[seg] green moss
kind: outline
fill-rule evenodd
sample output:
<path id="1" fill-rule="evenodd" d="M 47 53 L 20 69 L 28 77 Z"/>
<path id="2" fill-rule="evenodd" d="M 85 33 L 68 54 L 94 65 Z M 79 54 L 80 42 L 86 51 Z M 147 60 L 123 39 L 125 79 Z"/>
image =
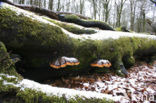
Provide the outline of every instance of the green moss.
<path id="1" fill-rule="evenodd" d="M 114 29 L 117 31 L 122 31 L 121 27 L 118 27 Z"/>
<path id="2" fill-rule="evenodd" d="M 149 60 L 155 57 L 156 51 L 156 40 L 149 39 L 143 38 L 134 38 L 126 37 L 120 38 L 116 40 L 112 39 L 106 40 L 89 40 L 91 39 L 86 40 L 74 39 L 69 37 L 62 32 L 60 28 L 36 21 L 22 15 L 18 15 L 14 12 L 8 9 L 0 9 L 0 31 L 1 35 L 0 36 L 0 40 L 4 42 L 9 50 L 14 50 L 12 51 L 22 56 L 22 63 L 23 67 L 29 67 L 23 69 L 27 70 L 27 68 L 34 69 L 36 75 L 39 67 L 42 69 L 39 75 L 45 70 L 49 71 L 46 75 L 42 75 L 41 78 L 49 74 L 49 79 L 52 76 L 58 76 L 75 74 L 80 71 L 84 73 L 91 71 L 98 68 L 91 68 L 90 64 L 99 59 L 105 59 L 109 60 L 112 64 L 112 69 L 122 76 L 123 75 L 119 67 L 120 63 L 124 63 L 125 67 L 129 68 L 131 66 L 135 64 L 135 60 L 145 58 Z M 106 100 L 90 99 L 84 99 L 77 97 L 74 99 L 68 100 L 64 97 L 59 98 L 55 96 L 50 97 L 43 93 L 29 89 L 27 89 L 24 91 L 20 91 L 20 89 L 10 85 L 6 86 L 2 85 L 3 81 L 0 79 L 0 91 L 1 91 L 0 95 L 4 95 L 6 98 L 6 93 L 15 93 L 15 101 L 19 103 L 51 103 L 103 103 L 107 102 Z M 60 70 L 55 70 L 49 67 L 49 62 L 50 62 L 62 56 L 76 57 L 80 61 L 80 65 L 75 67 L 71 67 L 63 68 Z M 0 61 L 0 73 L 16 74 L 14 67 L 5 47 L 3 43 L 0 43 L 0 57 L 6 59 Z M 3 76 L 1 77 L 8 82 L 12 82 L 16 84 L 15 79 L 10 79 Z M 100 68 L 99 70 L 95 70 L 94 72 L 108 72 L 106 68 Z M 36 72 L 34 68 L 37 68 Z"/>
<path id="3" fill-rule="evenodd" d="M 90 99 L 84 98 L 84 100 L 81 96 L 81 98 L 79 97 L 75 97 L 75 99 L 66 99 L 65 95 L 62 97 L 52 96 L 48 96 L 44 93 L 29 89 L 25 89 L 24 91 L 19 91 L 21 92 L 17 93 L 18 101 L 17 103 L 21 103 L 21 101 L 24 103 L 96 103 L 94 102 L 99 103 L 113 103 L 113 101 L 111 101 L 103 99 L 96 99 L 94 98 Z"/>
<path id="4" fill-rule="evenodd" d="M 58 55 L 65 55 L 68 51 L 72 51 L 72 48 L 70 47 L 72 44 L 72 43 L 69 37 L 62 32 L 60 28 L 42 23 L 24 16 L 25 15 L 18 15 L 14 12 L 8 9 L 1 9 L 0 12 L 0 23 L 3 25 L 0 25 L 0 33 L 1 31 L 0 40 L 2 41 L 6 44 L 8 49 L 11 50 L 16 51 L 16 53 L 21 55 L 22 56 L 26 57 L 25 59 L 29 61 L 30 61 L 33 59 L 39 58 L 38 62 L 39 61 L 41 61 L 39 64 L 48 65 L 49 65 L 50 60 L 56 59 L 57 58 L 56 53 Z M 36 64 L 32 63 L 32 65 L 36 66 Z M 29 53 L 29 56 L 26 54 Z M 52 54 L 55 52 L 56 54 Z M 45 58 L 49 58 L 47 59 L 45 60 Z M 27 53 L 25 52 L 26 50 L 27 52 Z M 49 54 L 48 56 L 46 55 Z M 45 61 L 43 62 L 44 59 Z"/>
<path id="5" fill-rule="evenodd" d="M 38 70 L 40 68 L 41 72 L 46 71 L 44 76 L 50 77 L 53 76 L 72 75 L 79 73 L 87 73 L 97 68 L 93 68 L 89 65 L 99 59 L 105 59 L 109 60 L 112 64 L 112 70 L 120 70 L 119 63 L 124 63 L 125 67 L 128 68 L 134 64 L 136 59 L 143 59 L 140 57 L 145 57 L 145 58 L 154 56 L 156 53 L 156 41 L 154 40 L 142 38 L 136 38 L 124 37 L 114 40 L 115 39 L 101 40 L 91 40 L 89 39 L 85 40 L 75 39 L 71 38 L 64 34 L 60 28 L 47 24 L 39 22 L 30 18 L 26 17 L 23 15 L 18 15 L 14 12 L 8 9 L 0 9 L 0 21 L 2 25 L 0 25 L 0 31 L 3 35 L 0 35 L 0 39 L 6 44 L 9 50 L 13 50 L 16 54 L 20 54 L 23 58 L 22 59 L 22 64 L 24 69 L 26 70 L 30 69 L 34 69 L 34 73 L 39 73 Z M 80 61 L 80 65 L 72 67 L 63 68 L 59 70 L 54 69 L 49 67 L 49 63 L 62 56 L 75 57 Z M 101 67 L 100 72 L 103 70 L 107 72 L 107 70 Z M 51 22 L 57 23 L 52 20 Z M 20 29 L 24 27 L 26 29 Z"/>
<path id="6" fill-rule="evenodd" d="M 118 31 L 129 32 L 131 31 L 127 30 L 126 26 L 120 26 L 122 27 L 118 27 L 114 30 Z"/>
<path id="7" fill-rule="evenodd" d="M 65 16 L 60 18 L 61 22 L 62 21 L 73 23 L 86 27 L 95 27 L 99 28 L 103 30 L 110 30 L 114 31 L 114 29 L 106 23 L 101 21 L 93 20 L 87 20 L 81 19 L 75 15 L 65 15 Z"/>
<path id="8" fill-rule="evenodd" d="M 110 40 L 112 39 L 107 40 L 99 40 L 101 41 L 95 40 L 97 41 L 92 40 L 80 41 L 79 45 L 77 49 L 76 57 L 79 57 L 80 63 L 84 63 L 79 65 L 83 67 L 79 67 L 81 68 L 85 68 L 86 71 L 91 70 L 91 67 L 88 65 L 99 59 L 106 59 L 110 61 L 111 61 L 113 69 L 120 70 L 120 68 L 119 64 L 123 62 L 126 68 L 128 68 L 134 65 L 135 63 L 135 59 L 139 59 L 139 57 L 145 56 L 147 59 L 148 55 L 149 57 L 155 55 L 156 51 L 156 44 L 155 46 L 156 41 L 143 38 L 134 38 L 124 37 L 116 40 Z M 103 71 L 107 70 L 103 68 Z M 77 42 L 79 42 L 78 40 Z M 106 72 L 107 74 L 107 71 Z"/>
<path id="9" fill-rule="evenodd" d="M 110 100 L 102 99 L 90 98 L 90 99 L 83 97 L 76 96 L 75 98 L 67 99 L 64 94 L 62 97 L 54 96 L 48 96 L 44 93 L 43 92 L 34 90 L 27 88 L 20 90 L 20 88 L 18 87 L 16 87 L 12 85 L 3 85 L 0 80 L 0 99 L 1 99 L 3 103 L 114 103 L 114 102 Z"/>
<path id="10" fill-rule="evenodd" d="M 11 75 L 15 75 L 19 77 L 20 77 L 17 73 L 14 67 L 15 67 L 14 64 L 10 58 L 9 53 L 8 53 L 6 48 L 4 44 L 1 42 L 0 43 L 0 73 L 6 73 Z"/>
<path id="11" fill-rule="evenodd" d="M 66 23 L 58 22 L 55 21 L 51 19 L 45 17 L 43 18 L 63 28 L 70 32 L 74 33 L 75 34 L 92 34 L 97 33 L 93 30 L 85 29 L 81 29 L 72 25 Z"/>
<path id="12" fill-rule="evenodd" d="M 72 15 L 65 15 L 65 18 L 68 19 L 74 20 L 81 19 L 77 16 L 75 15 L 70 14 Z"/>

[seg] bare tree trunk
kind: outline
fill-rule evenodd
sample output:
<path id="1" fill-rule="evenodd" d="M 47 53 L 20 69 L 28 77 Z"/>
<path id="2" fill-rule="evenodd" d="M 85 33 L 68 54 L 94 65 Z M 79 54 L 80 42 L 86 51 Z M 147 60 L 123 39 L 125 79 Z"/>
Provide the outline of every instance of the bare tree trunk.
<path id="1" fill-rule="evenodd" d="M 71 2 L 70 4 L 71 0 L 69 0 L 69 2 L 65 5 L 67 5 L 67 9 L 66 10 L 68 13 L 70 10 L 70 8 L 71 4 L 70 6 Z"/>
<path id="2" fill-rule="evenodd" d="M 130 2 L 130 23 L 131 21 L 130 26 L 130 28 L 133 32 L 134 28 L 134 24 L 135 18 L 136 7 L 137 1 L 133 0 L 129 0 Z"/>
<path id="3" fill-rule="evenodd" d="M 84 14 L 83 13 L 85 2 L 84 0 L 80 0 L 80 14 Z"/>
<path id="4" fill-rule="evenodd" d="M 24 4 L 25 1 L 23 0 L 19 0 L 19 4 Z"/>
<path id="5" fill-rule="evenodd" d="M 38 4 L 38 0 L 35 0 L 34 3 L 35 6 L 39 5 Z"/>
<path id="6" fill-rule="evenodd" d="M 146 30 L 146 26 L 145 28 L 146 24 L 146 18 L 145 11 L 144 9 L 142 13 L 144 14 L 142 14 L 143 18 L 143 32 L 147 31 Z"/>
<path id="7" fill-rule="evenodd" d="M 97 1 L 96 0 L 92 0 L 93 6 L 93 13 L 94 19 L 96 19 L 97 9 Z"/>
<path id="8" fill-rule="evenodd" d="M 33 0 L 30 0 L 30 5 L 33 5 Z"/>
<path id="9" fill-rule="evenodd" d="M 38 3 L 39 8 L 42 8 L 42 0 L 39 0 Z"/>
<path id="10" fill-rule="evenodd" d="M 53 0 L 49 0 L 49 4 L 48 8 L 51 10 L 53 10 Z"/>
<path id="11" fill-rule="evenodd" d="M 141 32 L 141 21 L 139 17 L 137 19 L 137 32 Z"/>
<path id="12" fill-rule="evenodd" d="M 155 21 L 155 13 L 156 9 L 154 8 L 153 7 L 154 10 L 153 12 L 153 16 L 152 20 Z"/>
<path id="13" fill-rule="evenodd" d="M 103 11 L 104 21 L 107 22 L 108 22 L 108 21 L 110 10 L 109 6 L 110 0 L 104 0 L 102 3 L 103 7 Z"/>
<path id="14" fill-rule="evenodd" d="M 98 19 L 99 20 L 101 20 L 101 8 L 102 4 L 101 6 L 102 1 L 100 0 L 98 1 L 97 2 L 98 6 L 97 7 Z"/>
<path id="15" fill-rule="evenodd" d="M 13 3 L 17 3 L 17 1 L 15 0 L 13 0 Z"/>
<path id="16" fill-rule="evenodd" d="M 44 8 L 46 8 L 46 0 L 44 0 Z"/>
<path id="17" fill-rule="evenodd" d="M 60 0 L 58 0 L 57 7 L 57 11 L 60 11 L 61 10 L 60 5 L 60 3 L 61 5 Z"/>
<path id="18" fill-rule="evenodd" d="M 150 10 L 149 9 L 145 7 L 149 5 L 148 4 L 147 0 L 142 0 L 144 1 L 139 1 L 140 3 L 139 7 L 140 15 L 139 17 L 140 19 L 141 24 L 140 22 L 141 26 L 140 24 L 141 29 L 141 32 L 145 32 L 146 30 L 146 11 Z"/>
<path id="19" fill-rule="evenodd" d="M 121 1 L 117 3 L 115 0 L 115 2 L 117 13 L 117 19 L 116 26 L 119 27 L 121 26 L 121 15 L 123 10 L 123 6 L 124 6 L 126 0 L 121 0 Z"/>

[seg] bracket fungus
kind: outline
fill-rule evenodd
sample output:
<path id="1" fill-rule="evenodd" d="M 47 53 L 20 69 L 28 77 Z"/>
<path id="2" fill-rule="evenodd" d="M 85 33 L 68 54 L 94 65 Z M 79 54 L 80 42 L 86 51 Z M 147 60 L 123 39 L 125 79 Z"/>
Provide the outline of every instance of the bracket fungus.
<path id="1" fill-rule="evenodd" d="M 111 63 L 107 60 L 101 59 L 97 61 L 96 61 L 90 65 L 93 67 L 101 67 L 99 68 L 105 67 L 109 68 L 111 65 Z"/>
<path id="2" fill-rule="evenodd" d="M 81 64 L 80 63 L 78 60 L 78 59 L 71 57 L 66 57 L 64 56 L 58 59 L 52 63 L 51 62 L 50 67 L 57 69 L 66 67 L 67 66 L 73 66 Z"/>

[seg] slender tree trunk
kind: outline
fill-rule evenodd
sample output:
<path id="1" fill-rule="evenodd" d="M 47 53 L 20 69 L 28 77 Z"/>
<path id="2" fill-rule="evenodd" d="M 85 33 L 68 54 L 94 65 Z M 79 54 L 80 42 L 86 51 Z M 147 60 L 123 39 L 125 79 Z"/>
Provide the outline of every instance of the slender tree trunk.
<path id="1" fill-rule="evenodd" d="M 58 0 L 57 7 L 57 11 L 60 11 L 61 10 L 60 5 L 60 0 Z"/>
<path id="2" fill-rule="evenodd" d="M 39 8 L 42 8 L 42 0 L 39 0 L 38 3 Z"/>
<path id="3" fill-rule="evenodd" d="M 115 2 L 116 6 L 117 14 L 117 19 L 116 26 L 119 27 L 121 26 L 121 17 L 123 9 L 123 7 L 125 3 L 126 0 L 121 0 L 119 3 Z"/>
<path id="4" fill-rule="evenodd" d="M 93 4 L 93 13 L 94 19 L 96 19 L 97 9 L 97 1 L 96 0 L 92 0 Z"/>
<path id="5" fill-rule="evenodd" d="M 38 6 L 38 0 L 35 0 L 34 3 L 35 6 Z"/>
<path id="6" fill-rule="evenodd" d="M 24 4 L 25 1 L 23 0 L 19 0 L 19 4 Z"/>
<path id="7" fill-rule="evenodd" d="M 143 10 L 143 15 L 142 13 L 143 17 L 143 32 L 147 31 L 146 30 L 146 26 L 145 28 L 146 24 L 146 19 L 145 10 Z"/>
<path id="8" fill-rule="evenodd" d="M 33 0 L 30 0 L 30 5 L 33 5 Z"/>
<path id="9" fill-rule="evenodd" d="M 44 0 L 44 8 L 46 8 L 46 0 Z"/>
<path id="10" fill-rule="evenodd" d="M 136 7 L 137 1 L 135 0 L 129 0 L 130 2 L 130 28 L 133 32 L 134 30 L 134 25 L 135 19 Z"/>
<path id="11" fill-rule="evenodd" d="M 15 0 L 13 0 L 13 3 L 17 3 L 17 1 Z"/>
<path id="12" fill-rule="evenodd" d="M 67 2 L 67 7 L 66 11 L 69 12 L 70 10 L 71 2 L 70 4 L 71 0 L 68 1 L 70 2 Z"/>
<path id="13" fill-rule="evenodd" d="M 84 0 L 80 0 L 80 14 L 83 14 L 84 6 Z"/>
<path id="14" fill-rule="evenodd" d="M 103 13 L 104 21 L 107 22 L 108 22 L 108 21 L 110 10 L 109 6 L 110 0 L 105 0 L 105 2 L 104 0 L 102 4 L 103 6 Z"/>
<path id="15" fill-rule="evenodd" d="M 48 8 L 51 10 L 53 10 L 53 0 L 49 0 L 49 4 Z"/>

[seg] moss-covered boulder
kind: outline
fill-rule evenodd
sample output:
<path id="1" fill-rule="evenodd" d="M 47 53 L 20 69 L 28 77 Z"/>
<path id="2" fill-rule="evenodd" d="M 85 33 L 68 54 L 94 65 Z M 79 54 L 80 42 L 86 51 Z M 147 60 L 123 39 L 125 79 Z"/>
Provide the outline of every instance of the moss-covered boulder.
<path id="1" fill-rule="evenodd" d="M 92 72 L 102 72 L 114 70 L 116 71 L 120 70 L 120 65 L 121 63 L 125 64 L 126 69 L 127 68 L 135 64 L 135 58 L 139 59 L 144 56 L 151 57 L 156 54 L 156 41 L 151 39 L 139 38 L 131 37 L 124 37 L 117 39 L 97 40 L 85 39 L 87 40 L 79 39 L 75 39 L 70 37 L 63 32 L 59 27 L 35 20 L 30 17 L 27 17 L 23 14 L 19 14 L 9 9 L 4 8 L 0 10 L 0 40 L 6 44 L 7 49 L 13 53 L 17 54 L 21 56 L 21 61 L 16 65 L 18 71 L 26 77 L 37 80 L 44 80 L 62 76 L 67 76 L 81 74 L 86 74 Z M 53 68 L 51 68 L 49 64 L 62 56 L 73 57 L 77 58 L 81 62 L 78 66 L 62 68 L 57 70 Z M 104 68 L 94 68 L 89 65 L 99 59 L 105 59 L 109 60 L 112 64 L 112 69 Z"/>

